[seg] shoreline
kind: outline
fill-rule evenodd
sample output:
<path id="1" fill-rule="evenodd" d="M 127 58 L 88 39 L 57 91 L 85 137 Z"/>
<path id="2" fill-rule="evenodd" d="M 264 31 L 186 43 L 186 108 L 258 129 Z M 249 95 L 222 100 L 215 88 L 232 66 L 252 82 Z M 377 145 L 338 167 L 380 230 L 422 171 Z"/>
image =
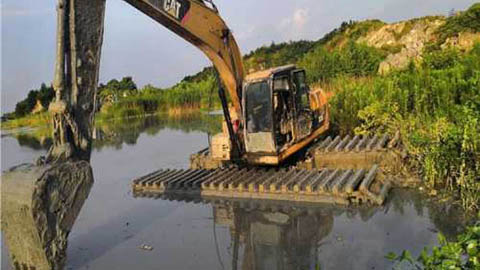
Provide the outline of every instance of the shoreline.
<path id="1" fill-rule="evenodd" d="M 138 114 L 125 116 L 112 116 L 107 113 L 103 113 L 99 112 L 95 114 L 95 123 L 108 122 L 120 119 L 132 119 L 152 116 L 161 115 L 165 115 L 171 118 L 179 118 L 200 113 L 209 115 L 213 112 L 217 111 L 217 108 L 212 108 L 211 112 L 207 108 L 195 107 L 181 107 L 177 108 L 170 108 L 164 111 L 150 112 L 146 112 Z M 38 114 L 32 114 L 20 118 L 8 120 L 1 123 L 0 130 L 4 134 L 20 129 L 28 129 L 51 128 L 51 114 L 46 111 Z"/>

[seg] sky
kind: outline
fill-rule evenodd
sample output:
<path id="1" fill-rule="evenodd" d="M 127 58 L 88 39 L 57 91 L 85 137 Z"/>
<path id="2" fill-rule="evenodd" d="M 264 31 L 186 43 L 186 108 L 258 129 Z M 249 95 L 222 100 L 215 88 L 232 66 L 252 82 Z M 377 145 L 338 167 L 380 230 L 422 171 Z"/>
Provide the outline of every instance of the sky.
<path id="1" fill-rule="evenodd" d="M 345 21 L 352 20 L 379 19 L 389 23 L 427 15 L 447 15 L 451 9 L 464 10 L 477 1 L 467 0 L 326 0 L 246 0 L 237 1 L 217 0 L 214 1 L 227 24 L 232 30 L 243 54 L 263 45 L 299 39 L 316 40 Z M 159 87 L 169 87 L 188 75 L 194 74 L 210 64 L 207 58 L 197 49 L 159 24 L 121 0 L 107 0 L 104 39 L 100 71 L 100 82 L 131 75 L 140 87 L 146 84 L 152 84 Z M 55 0 L 1 0 L 1 112 L 13 111 L 16 103 L 24 98 L 29 90 L 38 88 L 42 82 L 50 84 L 53 77 L 56 21 Z"/>

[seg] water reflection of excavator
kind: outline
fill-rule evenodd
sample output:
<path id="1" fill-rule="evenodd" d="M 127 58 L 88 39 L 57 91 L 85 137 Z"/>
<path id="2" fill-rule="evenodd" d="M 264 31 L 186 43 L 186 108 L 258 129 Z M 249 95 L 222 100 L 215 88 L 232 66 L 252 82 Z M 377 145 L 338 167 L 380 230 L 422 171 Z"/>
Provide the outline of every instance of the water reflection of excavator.
<path id="1" fill-rule="evenodd" d="M 466 221 L 458 217 L 462 212 L 461 208 L 452 206 L 447 202 L 442 203 L 426 200 L 422 194 L 408 190 L 398 190 L 383 208 L 375 207 L 362 207 L 354 208 L 333 206 L 329 204 L 291 203 L 287 202 L 244 199 L 234 199 L 182 194 L 166 194 L 160 195 L 147 192 L 133 192 L 134 198 L 182 202 L 191 205 L 197 204 L 210 205 L 212 210 L 213 224 L 213 239 L 217 254 L 219 269 L 245 270 L 266 269 L 370 269 L 365 262 L 359 263 L 363 253 L 369 258 L 382 258 L 386 253 L 383 246 L 377 247 L 371 243 L 388 243 L 389 248 L 398 247 L 392 236 L 403 237 L 405 231 L 412 231 L 411 222 L 405 221 L 417 216 L 430 221 L 433 227 L 448 237 L 454 239 Z M 397 227 L 385 231 L 377 222 L 385 219 L 399 222 Z M 228 238 L 218 232 L 225 232 L 224 228 L 228 229 Z M 436 237 L 432 234 L 426 237 Z M 225 249 L 229 252 L 219 252 Z M 387 264 L 382 269 L 388 269 Z"/>
<path id="2" fill-rule="evenodd" d="M 229 226 L 232 242 L 232 269 L 311 269 L 313 265 L 317 268 L 320 264 L 318 259 L 319 249 L 322 240 L 330 234 L 333 228 L 334 214 L 327 210 L 310 212 L 297 209 L 280 209 L 276 210 L 256 208 L 246 208 L 233 204 L 213 204 L 213 214 L 216 225 Z M 242 246 L 243 256 L 240 256 L 240 246 Z"/>
<path id="3" fill-rule="evenodd" d="M 253 164 L 279 164 L 290 156 L 302 149 L 326 131 L 329 126 L 329 116 L 326 98 L 321 90 L 312 91 L 307 85 L 305 71 L 292 65 L 284 66 L 256 72 L 245 77 L 241 54 L 231 31 L 225 24 L 212 1 L 192 0 L 124 0 L 203 51 L 216 68 L 220 80 L 219 95 L 222 104 L 225 121 L 224 132 L 213 137 L 210 149 L 210 157 L 223 161 L 240 160 Z M 224 87 L 227 91 L 233 107 L 229 107 Z"/>

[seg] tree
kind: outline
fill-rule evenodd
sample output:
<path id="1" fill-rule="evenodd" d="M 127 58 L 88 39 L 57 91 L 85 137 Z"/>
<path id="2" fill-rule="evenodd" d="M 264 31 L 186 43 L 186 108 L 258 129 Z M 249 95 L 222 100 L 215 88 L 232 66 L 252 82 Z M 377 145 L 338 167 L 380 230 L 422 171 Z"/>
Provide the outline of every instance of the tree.
<path id="1" fill-rule="evenodd" d="M 36 89 L 30 90 L 26 98 L 16 104 L 15 111 L 15 117 L 22 117 L 28 114 L 32 111 L 36 104 L 38 99 L 44 108 L 48 108 L 49 104 L 54 99 L 55 94 L 54 90 L 52 86 L 47 87 L 45 83 L 42 83 L 40 89 Z"/>
<path id="2" fill-rule="evenodd" d="M 55 94 L 54 90 L 52 86 L 47 87 L 44 82 L 42 84 L 37 94 L 37 95 L 36 99 L 39 100 L 44 108 L 48 108 L 48 107 L 50 103 L 53 99 L 55 95 Z"/>
<path id="3" fill-rule="evenodd" d="M 119 86 L 121 90 L 137 90 L 137 87 L 131 76 L 129 76 L 122 78 L 123 79 L 119 82 Z"/>
<path id="4" fill-rule="evenodd" d="M 116 80 L 118 79 L 113 79 L 109 81 L 106 85 L 102 84 L 100 84 L 99 88 L 99 92 L 100 92 L 105 89 L 108 89 L 114 91 L 135 90 L 137 90 L 137 87 L 131 76 L 126 76 L 128 77 L 123 77 L 121 81 Z"/>

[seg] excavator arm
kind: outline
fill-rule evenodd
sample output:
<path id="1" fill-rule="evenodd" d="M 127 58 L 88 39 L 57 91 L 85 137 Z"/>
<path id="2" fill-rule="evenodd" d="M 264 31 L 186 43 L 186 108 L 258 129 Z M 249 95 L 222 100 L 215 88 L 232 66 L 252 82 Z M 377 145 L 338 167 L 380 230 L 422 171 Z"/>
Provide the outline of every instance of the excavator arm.
<path id="1" fill-rule="evenodd" d="M 224 86 L 228 92 L 235 109 L 238 116 L 241 116 L 241 92 L 244 73 L 241 54 L 237 44 L 230 30 L 219 15 L 217 10 L 211 1 L 193 0 L 124 0 L 198 48 L 212 61 Z M 208 6 L 205 2 L 209 2 Z"/>

